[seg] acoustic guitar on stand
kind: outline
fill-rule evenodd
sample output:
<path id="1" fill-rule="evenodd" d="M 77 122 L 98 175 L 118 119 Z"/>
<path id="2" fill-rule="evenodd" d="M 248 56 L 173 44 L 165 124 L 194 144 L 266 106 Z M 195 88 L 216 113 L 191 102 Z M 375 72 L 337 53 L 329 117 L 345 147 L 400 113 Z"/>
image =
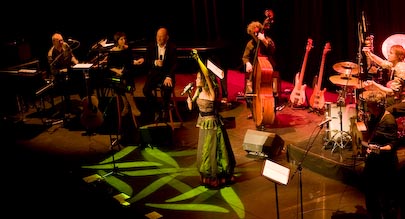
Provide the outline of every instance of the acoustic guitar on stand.
<path id="1" fill-rule="evenodd" d="M 305 91 L 306 89 L 306 85 L 303 85 L 303 81 L 305 72 L 308 55 L 313 46 L 312 45 L 313 40 L 310 38 L 308 38 L 306 47 L 306 51 L 304 56 L 303 63 L 301 69 L 301 71 L 296 74 L 295 79 L 295 85 L 293 90 L 290 96 L 290 101 L 293 107 L 295 108 L 299 108 L 306 107 L 307 105 L 306 95 Z"/>
<path id="2" fill-rule="evenodd" d="M 321 90 L 322 79 L 323 77 L 324 67 L 326 55 L 330 50 L 331 52 L 331 47 L 329 42 L 327 42 L 324 47 L 321 63 L 320 68 L 319 74 L 317 79 L 317 83 L 314 88 L 313 92 L 310 98 L 310 105 L 313 109 L 320 110 L 324 109 L 325 104 L 325 100 L 324 93 L 326 92 L 326 88 L 322 89 Z"/>

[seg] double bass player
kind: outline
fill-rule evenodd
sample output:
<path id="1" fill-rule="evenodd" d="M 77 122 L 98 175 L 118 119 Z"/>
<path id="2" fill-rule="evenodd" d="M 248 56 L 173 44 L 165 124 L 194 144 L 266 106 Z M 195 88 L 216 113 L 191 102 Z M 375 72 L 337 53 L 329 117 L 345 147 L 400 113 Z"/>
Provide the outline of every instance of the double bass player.
<path id="1" fill-rule="evenodd" d="M 271 78 L 279 78 L 278 72 L 274 71 L 273 70 L 276 65 L 275 61 L 274 56 L 276 49 L 275 43 L 268 35 L 269 29 L 273 21 L 274 15 L 272 10 L 266 10 L 265 12 L 266 18 L 263 24 L 258 21 L 253 21 L 248 24 L 246 31 L 252 37 L 245 46 L 244 52 L 243 53 L 242 60 L 245 72 L 245 94 L 247 105 L 250 108 L 251 112 L 248 116 L 248 119 L 257 119 L 254 110 L 254 104 L 257 93 L 260 88 L 260 84 L 259 83 L 264 82 L 262 77 L 259 76 L 260 80 L 261 81 L 257 81 L 258 77 L 256 74 L 259 69 L 258 62 L 259 58 L 265 58 L 268 62 L 271 67 Z M 269 80 L 270 86 L 274 87 L 272 81 Z M 273 92 L 276 93 L 277 91 L 277 87 Z"/>

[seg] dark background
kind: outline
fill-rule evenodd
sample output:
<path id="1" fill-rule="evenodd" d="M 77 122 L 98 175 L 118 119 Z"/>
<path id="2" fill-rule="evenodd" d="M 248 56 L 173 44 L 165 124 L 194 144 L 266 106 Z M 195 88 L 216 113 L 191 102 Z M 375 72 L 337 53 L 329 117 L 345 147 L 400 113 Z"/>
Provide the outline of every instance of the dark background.
<path id="1" fill-rule="evenodd" d="M 244 46 L 249 38 L 246 32 L 246 27 L 252 20 L 264 21 L 264 9 L 271 8 L 276 15 L 272 26 L 273 38 L 277 46 L 278 67 L 284 80 L 293 81 L 294 76 L 301 68 L 308 38 L 313 38 L 313 47 L 310 52 L 305 73 L 304 83 L 311 84 L 314 76 L 318 75 L 323 48 L 326 42 L 330 42 L 332 50 L 326 57 L 324 78 L 336 73 L 331 66 L 338 62 L 347 61 L 358 63 L 359 44 L 358 27 L 362 20 L 363 12 L 367 26 L 365 35 L 374 35 L 375 52 L 380 55 L 382 43 L 390 36 L 397 33 L 405 33 L 405 0 L 288 0 L 248 1 L 244 0 L 222 1 L 218 0 L 134 1 L 73 1 L 57 1 L 47 4 L 37 1 L 22 2 L 18 1 L 9 1 L 0 16 L 1 68 L 8 67 L 34 59 L 40 60 L 41 67 L 46 68 L 46 54 L 51 45 L 51 35 L 56 31 L 61 32 L 66 40 L 70 38 L 80 41 L 80 47 L 74 51 L 81 61 L 89 60 L 89 50 L 93 44 L 104 38 L 111 40 L 115 31 L 123 31 L 127 33 L 130 43 L 135 46 L 141 46 L 154 39 L 156 29 L 160 26 L 168 26 L 172 40 L 180 47 L 216 47 L 225 49 L 225 56 L 222 61 L 223 68 L 241 69 L 241 58 Z"/>

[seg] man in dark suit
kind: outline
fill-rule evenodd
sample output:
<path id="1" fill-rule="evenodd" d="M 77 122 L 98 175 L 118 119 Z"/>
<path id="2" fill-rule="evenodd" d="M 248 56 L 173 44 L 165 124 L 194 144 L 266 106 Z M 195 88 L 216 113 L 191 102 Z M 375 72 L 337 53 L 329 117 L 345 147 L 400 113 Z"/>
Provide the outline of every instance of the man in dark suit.
<path id="1" fill-rule="evenodd" d="M 156 33 L 156 40 L 147 47 L 146 62 L 149 71 L 144 85 L 143 92 L 144 95 L 148 101 L 149 105 L 155 112 L 155 120 L 162 120 L 166 119 L 171 97 L 175 84 L 175 72 L 177 64 L 177 49 L 175 44 L 169 40 L 169 36 L 167 28 L 161 26 Z M 153 91 L 158 87 L 160 88 L 163 100 L 163 104 L 159 104 Z"/>

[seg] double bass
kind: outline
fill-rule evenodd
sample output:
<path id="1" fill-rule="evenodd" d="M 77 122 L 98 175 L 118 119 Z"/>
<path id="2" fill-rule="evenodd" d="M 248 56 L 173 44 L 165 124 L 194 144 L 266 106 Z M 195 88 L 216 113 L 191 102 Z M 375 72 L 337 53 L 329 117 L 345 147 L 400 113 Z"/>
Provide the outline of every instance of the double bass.
<path id="1" fill-rule="evenodd" d="M 262 41 L 258 40 L 256 49 L 255 53 L 255 57 L 253 67 L 253 72 L 251 75 L 251 80 L 253 84 L 253 93 L 256 95 L 252 95 L 252 112 L 256 127 L 264 128 L 264 126 L 273 124 L 275 120 L 275 100 L 274 93 L 277 89 L 276 87 L 278 83 L 276 78 L 273 78 L 273 74 L 274 70 L 272 65 L 270 62 L 269 57 L 261 55 L 259 52 L 260 42 Z M 268 29 L 273 20 L 274 14 L 270 9 L 265 11 L 266 18 L 263 23 L 263 27 L 267 25 Z M 261 30 L 263 34 L 264 30 Z"/>
<path id="2" fill-rule="evenodd" d="M 273 82 L 273 68 L 267 57 L 263 57 L 259 56 L 257 59 L 257 63 L 254 69 L 254 90 L 255 94 L 252 99 L 253 117 L 257 127 L 274 124 L 275 119 L 275 99 L 273 91 L 273 84 L 277 84 L 277 82 Z"/>

